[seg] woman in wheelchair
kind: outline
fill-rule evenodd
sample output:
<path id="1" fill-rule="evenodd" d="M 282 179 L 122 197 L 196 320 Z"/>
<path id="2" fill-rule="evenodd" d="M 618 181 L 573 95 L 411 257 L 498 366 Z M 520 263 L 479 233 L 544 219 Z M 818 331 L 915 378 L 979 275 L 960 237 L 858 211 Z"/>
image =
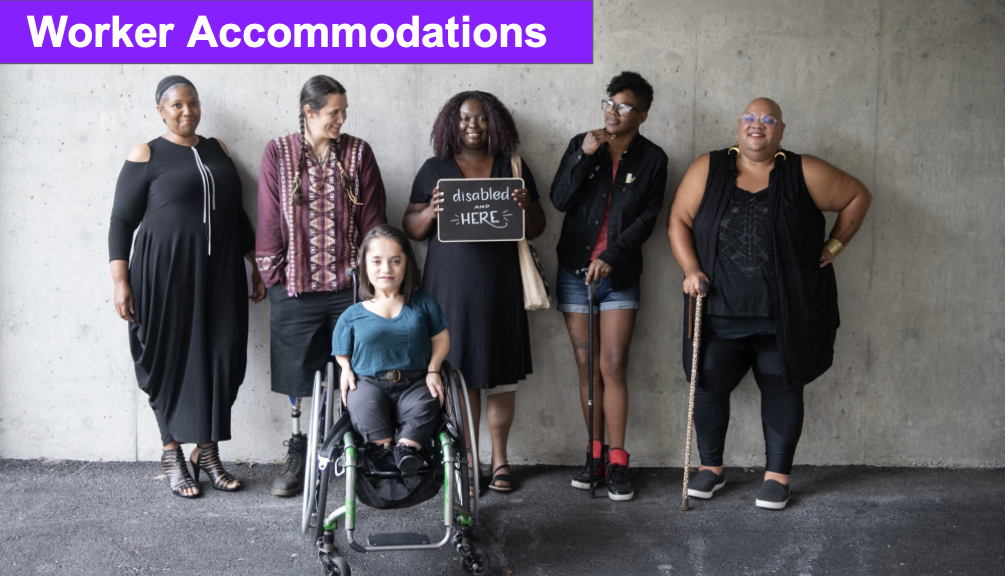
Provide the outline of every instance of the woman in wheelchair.
<path id="1" fill-rule="evenodd" d="M 338 320 L 333 338 L 333 353 L 341 369 L 340 384 L 342 403 L 347 407 L 354 429 L 374 447 L 369 459 L 378 467 L 396 467 L 404 478 L 412 478 L 425 463 L 420 453 L 437 429 L 440 409 L 444 401 L 444 386 L 439 370 L 450 346 L 448 324 L 440 307 L 432 297 L 420 290 L 420 273 L 410 244 L 403 232 L 387 224 L 372 229 L 363 240 L 359 255 L 359 302 L 351 306 Z"/>

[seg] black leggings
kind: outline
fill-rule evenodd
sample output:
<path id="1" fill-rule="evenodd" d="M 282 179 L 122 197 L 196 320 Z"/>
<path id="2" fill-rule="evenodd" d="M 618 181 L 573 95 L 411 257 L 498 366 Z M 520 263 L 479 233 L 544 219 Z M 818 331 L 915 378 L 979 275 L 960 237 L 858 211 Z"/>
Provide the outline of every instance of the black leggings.
<path id="1" fill-rule="evenodd" d="M 705 466 L 722 466 L 724 446 L 730 415 L 729 396 L 752 366 L 761 395 L 761 416 L 766 448 L 766 469 L 770 472 L 790 474 L 794 455 L 801 433 L 804 411 L 802 386 L 787 387 L 782 380 L 780 359 L 775 334 L 725 340 L 709 337 L 703 341 L 697 389 L 695 393 L 694 420 L 701 462 Z"/>

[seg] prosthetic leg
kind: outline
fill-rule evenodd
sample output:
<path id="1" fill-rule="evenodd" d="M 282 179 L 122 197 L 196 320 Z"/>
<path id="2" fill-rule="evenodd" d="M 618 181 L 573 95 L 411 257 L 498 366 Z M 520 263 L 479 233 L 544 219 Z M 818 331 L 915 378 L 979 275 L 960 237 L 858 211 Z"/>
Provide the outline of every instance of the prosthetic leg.
<path id="1" fill-rule="evenodd" d="M 292 432 L 291 439 L 283 443 L 288 449 L 279 474 L 273 481 L 271 489 L 272 494 L 276 496 L 289 497 L 299 495 L 303 488 L 307 443 L 306 436 L 301 433 L 300 423 L 301 409 L 301 397 L 288 396 L 292 406 L 291 412 Z"/>

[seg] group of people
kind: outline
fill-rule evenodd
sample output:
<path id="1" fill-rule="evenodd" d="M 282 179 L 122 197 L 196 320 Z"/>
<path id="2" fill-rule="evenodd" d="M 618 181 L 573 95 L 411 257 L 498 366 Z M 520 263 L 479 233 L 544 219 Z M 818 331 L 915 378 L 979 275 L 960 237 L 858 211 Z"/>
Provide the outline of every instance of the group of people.
<path id="1" fill-rule="evenodd" d="M 261 161 L 256 232 L 242 206 L 241 181 L 224 143 L 195 134 L 201 115 L 198 91 L 187 78 L 163 78 L 156 90 L 156 107 L 167 128 L 163 136 L 131 149 L 117 183 L 108 242 L 117 313 L 129 323 L 129 340 L 140 389 L 147 393 L 162 435 L 164 469 L 172 493 L 187 498 L 200 496 L 199 473 L 206 472 L 213 488 L 233 492 L 243 485 L 221 465 L 217 443 L 231 438 L 230 413 L 247 366 L 248 303 L 270 298 L 271 389 L 293 402 L 293 432 L 272 494 L 291 497 L 302 490 L 306 440 L 299 427 L 300 398 L 310 395 L 313 376 L 333 355 L 341 368 L 341 395 L 355 427 L 406 478 L 417 470 L 444 400 L 441 364 L 447 360 L 476 392 L 470 396 L 473 429 L 478 431 L 484 392 L 492 455 L 487 488 L 504 493 L 516 488 L 506 455 L 518 384 L 532 372 L 532 351 L 516 242 L 440 242 L 434 231 L 445 198 L 436 183 L 443 178 L 523 178 L 525 185 L 511 196 L 524 214 L 527 239 L 540 237 L 547 223 L 531 168 L 516 155 L 520 140 L 512 115 L 496 96 L 475 90 L 450 97 L 438 114 L 430 137 L 434 153 L 417 172 L 400 230 L 386 223 L 384 183 L 373 151 L 365 141 L 342 132 L 349 105 L 345 88 L 330 76 L 312 76 L 300 93 L 299 131 L 269 141 Z M 669 211 L 668 232 L 674 255 L 684 272 L 684 369 L 690 375 L 694 299 L 707 296 L 706 334 L 701 338 L 694 420 L 702 466 L 689 485 L 689 495 L 708 499 L 725 485 L 722 465 L 730 394 L 751 367 L 761 392 L 767 467 L 756 505 L 779 510 L 787 503 L 789 476 L 803 418 L 802 388 L 831 366 L 838 319 L 833 259 L 859 228 L 871 201 L 869 193 L 856 179 L 820 159 L 782 150 L 783 114 L 774 101 L 758 97 L 737 120 L 736 145 L 698 157 L 684 175 Z M 588 392 L 591 363 L 594 375 L 593 438 L 572 486 L 583 489 L 604 484 L 612 501 L 634 497 L 625 435 L 628 416 L 628 358 L 641 298 L 642 247 L 654 229 L 666 195 L 669 157 L 640 131 L 655 97 L 652 85 L 636 72 L 623 72 L 611 79 L 601 104 L 605 126 L 572 137 L 551 182 L 550 200 L 564 216 L 558 245 L 557 308 L 564 316 L 578 370 L 584 420 L 589 428 Z M 421 273 L 410 242 L 428 242 L 427 258 Z M 824 211 L 838 212 L 837 222 L 825 240 Z M 253 262 L 251 297 L 242 258 Z M 355 265 L 360 272 L 357 294 L 347 270 Z M 196 444 L 187 461 L 180 444 Z"/>

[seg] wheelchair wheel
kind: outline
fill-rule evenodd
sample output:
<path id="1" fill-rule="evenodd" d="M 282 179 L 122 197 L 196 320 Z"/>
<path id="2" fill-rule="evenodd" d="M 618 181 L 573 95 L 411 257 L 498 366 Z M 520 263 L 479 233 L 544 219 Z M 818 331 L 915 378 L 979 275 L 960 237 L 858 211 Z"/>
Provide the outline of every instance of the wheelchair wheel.
<path id="1" fill-rule="evenodd" d="M 315 376 L 311 405 L 311 415 L 308 432 L 302 507 L 302 533 L 307 533 L 314 507 L 315 492 L 314 488 L 318 477 L 317 456 L 319 444 L 318 438 L 323 414 L 322 410 L 323 396 L 321 374 L 319 370 Z"/>
<path id="2" fill-rule="evenodd" d="M 322 576 L 351 576 L 351 571 L 348 562 L 340 556 L 329 557 L 322 567 Z"/>
<path id="3" fill-rule="evenodd" d="M 318 444 L 320 448 L 331 432 L 336 420 L 335 411 L 336 404 L 341 402 L 340 396 L 336 391 L 337 387 L 335 383 L 336 377 L 334 363 L 328 363 L 326 374 L 326 385 L 324 397 L 324 412 L 323 434 Z M 316 494 L 314 506 L 315 528 L 314 537 L 316 542 L 324 534 L 324 522 L 326 515 L 327 494 L 332 472 L 335 464 L 332 460 L 320 473 L 320 477 L 315 487 Z"/>
<path id="4" fill-rule="evenodd" d="M 459 372 L 452 369 L 449 364 L 445 362 L 443 372 L 447 376 L 444 380 L 447 394 L 448 405 L 448 414 L 452 425 L 458 435 L 457 460 L 454 467 L 455 476 L 456 496 L 460 505 L 471 514 L 473 522 L 477 519 L 479 475 L 476 450 L 472 450 L 472 461 L 468 460 L 468 447 L 475 446 L 473 433 L 469 433 L 469 427 L 464 424 L 470 420 L 464 418 L 464 410 L 467 405 L 467 397 L 463 377 Z M 461 397 L 466 402 L 461 405 Z M 470 407 L 467 412 L 470 416 Z"/>

